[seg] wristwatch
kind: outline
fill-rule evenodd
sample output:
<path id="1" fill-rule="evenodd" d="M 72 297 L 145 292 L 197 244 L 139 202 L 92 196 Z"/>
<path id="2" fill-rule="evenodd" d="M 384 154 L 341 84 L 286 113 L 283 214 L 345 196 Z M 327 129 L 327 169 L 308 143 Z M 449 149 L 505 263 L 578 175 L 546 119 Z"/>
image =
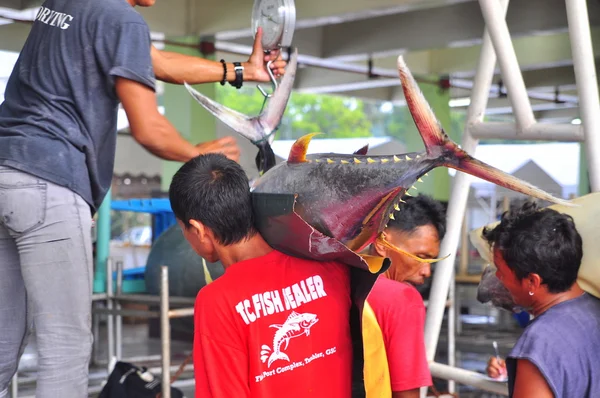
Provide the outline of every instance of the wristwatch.
<path id="1" fill-rule="evenodd" d="M 231 83 L 230 84 L 238 89 L 242 88 L 243 82 L 243 74 L 244 68 L 241 64 L 240 62 L 234 62 L 235 80 Z"/>

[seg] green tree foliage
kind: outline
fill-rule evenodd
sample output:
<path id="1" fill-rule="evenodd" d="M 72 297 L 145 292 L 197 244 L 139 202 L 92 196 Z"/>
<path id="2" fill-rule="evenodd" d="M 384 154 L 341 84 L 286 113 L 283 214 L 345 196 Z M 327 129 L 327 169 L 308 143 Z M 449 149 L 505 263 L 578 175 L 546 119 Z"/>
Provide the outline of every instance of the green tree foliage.
<path id="1" fill-rule="evenodd" d="M 323 138 L 347 138 L 377 136 L 391 136 L 403 142 L 408 135 L 418 134 L 413 120 L 407 106 L 397 106 L 387 102 L 363 101 L 359 99 L 339 96 L 302 93 L 293 92 L 291 96 L 283 119 L 276 136 L 277 139 L 296 139 L 306 134 L 316 132 L 324 133 Z M 249 86 L 236 90 L 228 86 L 217 88 L 217 101 L 230 108 L 250 116 L 258 115 L 263 107 L 264 98 L 255 86 Z M 451 131 L 458 131 L 458 136 L 463 134 L 466 112 L 451 112 Z"/>
<path id="2" fill-rule="evenodd" d="M 308 133 L 319 132 L 325 133 L 323 137 L 333 138 L 367 137 L 372 135 L 372 123 L 365 111 L 365 107 L 363 101 L 351 98 L 303 93 L 292 93 L 287 108 L 276 138 L 281 139 L 295 139 Z M 249 87 L 238 90 L 234 90 L 229 87 L 224 87 L 223 89 L 219 88 L 217 100 L 224 105 L 247 115 L 258 115 L 263 107 L 264 98 L 255 87 Z"/>

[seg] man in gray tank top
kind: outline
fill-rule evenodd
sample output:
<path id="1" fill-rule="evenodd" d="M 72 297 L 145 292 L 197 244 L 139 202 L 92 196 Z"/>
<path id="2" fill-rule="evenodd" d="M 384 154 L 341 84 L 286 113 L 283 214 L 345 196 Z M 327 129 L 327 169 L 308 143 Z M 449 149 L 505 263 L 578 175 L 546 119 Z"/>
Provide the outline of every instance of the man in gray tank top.
<path id="1" fill-rule="evenodd" d="M 493 247 L 498 279 L 508 291 L 516 304 L 535 317 L 525 329 L 506 360 L 506 371 L 510 397 L 519 398 L 529 397 L 544 398 L 559 397 L 572 398 L 594 398 L 600 396 L 600 300 L 582 290 L 577 281 L 578 274 L 583 254 L 582 239 L 571 217 L 548 208 L 539 210 L 535 204 L 529 203 L 504 214 L 501 223 L 492 229 L 484 229 L 483 236 Z M 495 361 L 490 361 L 488 374 L 495 378 L 501 369 Z"/>
<path id="2" fill-rule="evenodd" d="M 0 106 L 0 398 L 6 396 L 9 381 L 14 374 L 31 328 L 35 326 L 39 357 L 36 398 L 74 398 L 87 396 L 88 383 L 87 379 L 92 340 L 90 329 L 92 282 L 91 220 L 111 185 L 115 154 L 117 113 L 120 102 L 128 116 L 132 136 L 151 153 L 163 159 L 185 162 L 201 153 L 220 152 L 235 160 L 239 159 L 239 150 L 233 138 L 229 137 L 194 145 L 183 139 L 171 124 L 158 112 L 155 93 L 155 79 L 181 84 L 185 81 L 191 84 L 218 82 L 240 86 L 243 80 L 270 81 L 264 62 L 278 56 L 272 67 L 276 75 L 283 75 L 285 63 L 276 52 L 265 57 L 260 44 L 261 32 L 257 35 L 253 53 L 248 61 L 241 64 L 243 77 L 236 74 L 232 65 L 156 50 L 151 44 L 149 28 L 134 6 L 152 6 L 155 0 L 47 0 L 42 5 L 7 84 L 4 102 Z"/>

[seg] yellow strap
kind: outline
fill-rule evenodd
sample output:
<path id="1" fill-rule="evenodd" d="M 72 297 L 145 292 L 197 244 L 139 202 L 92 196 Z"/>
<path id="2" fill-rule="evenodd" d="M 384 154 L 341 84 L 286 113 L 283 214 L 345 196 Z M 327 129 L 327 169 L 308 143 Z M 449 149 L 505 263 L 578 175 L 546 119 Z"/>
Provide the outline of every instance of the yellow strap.
<path id="1" fill-rule="evenodd" d="M 425 259 L 421 258 L 401 249 L 394 245 L 390 243 L 384 238 L 382 234 L 380 234 L 377 241 L 389 249 L 408 256 L 413 259 L 420 262 L 427 263 L 433 263 L 438 262 L 447 258 L 451 255 L 449 254 L 445 257 L 434 259 Z"/>

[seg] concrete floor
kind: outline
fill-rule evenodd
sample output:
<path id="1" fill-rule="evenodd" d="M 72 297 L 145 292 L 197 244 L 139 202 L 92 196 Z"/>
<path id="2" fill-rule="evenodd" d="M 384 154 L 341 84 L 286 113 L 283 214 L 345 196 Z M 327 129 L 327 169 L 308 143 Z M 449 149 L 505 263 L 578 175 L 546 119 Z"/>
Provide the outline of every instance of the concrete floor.
<path id="1" fill-rule="evenodd" d="M 456 339 L 457 365 L 463 368 L 483 373 L 489 356 L 493 354 L 492 341 L 498 342 L 501 355 L 506 355 L 518 337 L 521 330 L 509 321 L 503 325 L 481 324 L 477 321 L 470 323 L 463 323 L 461 332 Z M 126 361 L 151 368 L 155 375 L 160 376 L 160 339 L 148 338 L 148 327 L 144 324 L 123 325 L 123 356 Z M 105 327 L 101 326 L 93 361 L 90 370 L 90 397 L 97 397 L 107 376 L 107 335 Z M 18 398 L 34 397 L 34 387 L 36 358 L 35 351 L 35 336 L 33 336 L 22 358 L 19 369 L 19 377 L 22 382 L 19 386 Z M 192 347 L 192 342 L 173 341 L 171 346 L 172 358 L 172 366 L 179 366 L 191 351 Z M 472 387 L 459 385 L 458 390 L 460 398 L 492 398 L 498 395 L 478 391 Z M 177 387 L 181 389 L 188 398 L 194 397 L 192 374 L 191 368 L 181 376 L 182 382 L 175 383 Z M 447 331 L 443 330 L 440 337 L 437 361 L 446 364 Z M 437 389 L 441 392 L 447 391 L 446 380 L 434 380 Z M 462 316 L 464 322 L 471 322 L 474 317 Z M 154 357 L 142 362 L 139 357 Z"/>
<path id="2" fill-rule="evenodd" d="M 152 373 L 160 377 L 160 353 L 161 345 L 159 339 L 148 337 L 148 326 L 143 324 L 136 325 L 123 325 L 123 342 L 122 353 L 124 361 L 151 368 Z M 108 355 L 107 332 L 105 327 L 101 325 L 99 335 L 90 369 L 90 397 L 97 397 L 108 375 Z M 34 382 L 36 371 L 36 345 L 35 336 L 32 336 L 19 364 L 19 376 L 20 382 L 18 390 L 18 398 L 34 398 L 35 390 Z M 192 342 L 172 341 L 171 347 L 172 359 L 172 366 L 179 366 L 192 350 Z M 180 377 L 189 384 L 193 375 L 191 368 Z M 193 397 L 193 385 L 181 388 L 188 398 Z M 150 357 L 143 360 L 138 360 L 142 357 Z"/>

